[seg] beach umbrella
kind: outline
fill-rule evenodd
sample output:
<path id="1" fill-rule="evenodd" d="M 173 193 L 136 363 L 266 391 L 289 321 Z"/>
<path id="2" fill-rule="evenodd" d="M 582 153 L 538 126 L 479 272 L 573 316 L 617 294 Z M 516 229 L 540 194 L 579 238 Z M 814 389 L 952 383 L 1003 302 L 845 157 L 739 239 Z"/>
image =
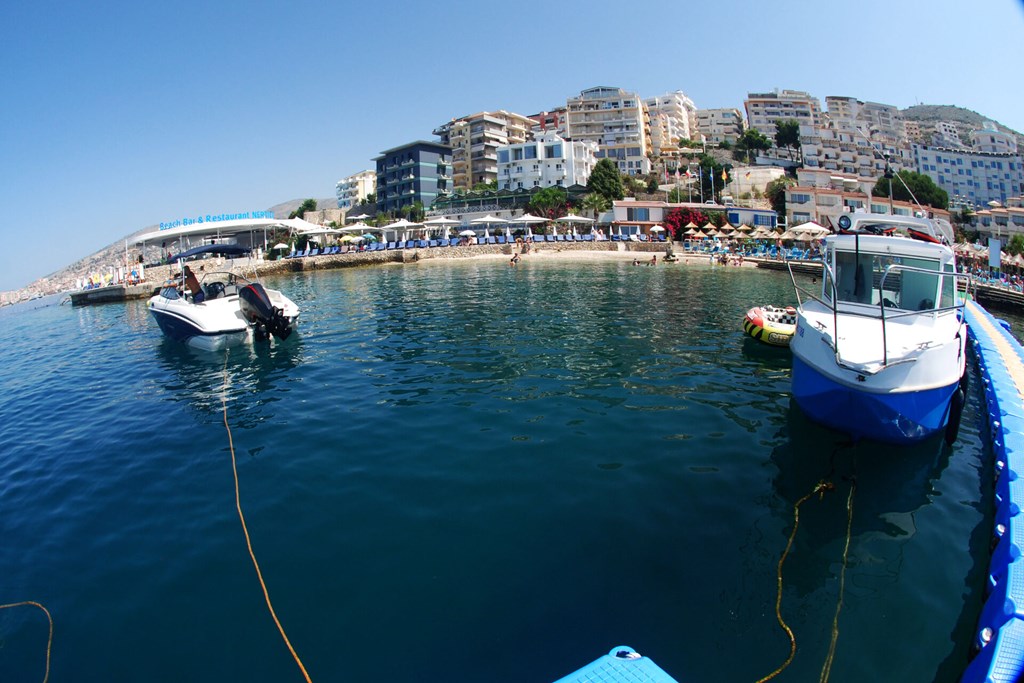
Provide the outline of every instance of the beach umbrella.
<path id="1" fill-rule="evenodd" d="M 703 231 L 707 232 L 711 232 L 716 230 L 716 226 L 714 226 L 709 220 L 702 228 Z"/>
<path id="2" fill-rule="evenodd" d="M 547 219 L 527 213 L 526 213 L 516 218 L 510 219 L 509 223 L 514 223 L 533 224 L 546 222 Z"/>
<path id="3" fill-rule="evenodd" d="M 286 250 L 290 248 L 291 247 L 287 244 L 283 243 L 279 243 L 270 248 L 273 250 Z"/>
<path id="4" fill-rule="evenodd" d="M 580 216 L 573 214 L 566 214 L 568 215 L 555 219 L 557 222 L 564 223 L 593 223 L 594 219 L 589 218 Z"/>
<path id="5" fill-rule="evenodd" d="M 694 226 L 688 229 L 684 232 L 685 235 L 689 235 L 691 236 L 695 235 L 697 231 Z"/>
<path id="6" fill-rule="evenodd" d="M 459 235 L 465 237 L 476 236 L 476 232 L 471 229 L 467 229 L 460 232 Z"/>
<path id="7" fill-rule="evenodd" d="M 692 222 L 690 222 L 683 227 L 685 227 L 689 229 L 697 229 L 698 227 L 696 224 L 691 221 Z"/>
<path id="8" fill-rule="evenodd" d="M 469 222 L 472 224 L 480 224 L 484 225 L 497 224 L 503 224 L 508 222 L 504 219 L 489 214 L 482 217 L 474 219 Z"/>
<path id="9" fill-rule="evenodd" d="M 365 213 L 354 216 L 346 216 L 346 220 L 353 220 L 362 221 L 371 217 Z"/>
<path id="10" fill-rule="evenodd" d="M 460 222 L 446 217 L 437 217 L 424 221 L 423 225 L 426 227 L 442 227 L 458 225 L 460 224 Z"/>
<path id="11" fill-rule="evenodd" d="M 749 232 L 753 230 L 753 228 L 752 227 L 745 224 L 742 224 L 734 229 L 738 230 L 736 231 L 745 232 Z"/>
<path id="12" fill-rule="evenodd" d="M 708 235 L 703 232 L 704 231 L 698 230 L 694 233 L 693 237 L 699 239 L 704 239 L 708 238 Z"/>
<path id="13" fill-rule="evenodd" d="M 371 228 L 372 227 L 362 222 L 360 222 L 341 228 L 340 231 L 343 232 L 356 233 L 360 233 Z"/>
<path id="14" fill-rule="evenodd" d="M 825 236 L 831 234 L 831 230 L 812 221 L 791 228 L 788 232 L 792 233 L 795 239 L 806 241 L 820 238 Z"/>

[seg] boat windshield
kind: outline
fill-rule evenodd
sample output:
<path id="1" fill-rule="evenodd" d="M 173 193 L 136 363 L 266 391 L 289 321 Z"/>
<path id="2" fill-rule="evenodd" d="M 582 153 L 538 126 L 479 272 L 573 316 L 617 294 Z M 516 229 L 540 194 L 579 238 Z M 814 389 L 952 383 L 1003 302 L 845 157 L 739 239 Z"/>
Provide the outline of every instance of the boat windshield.
<path id="1" fill-rule="evenodd" d="M 954 277 L 940 277 L 941 272 L 953 273 L 953 265 L 947 263 L 942 269 L 938 260 L 912 257 L 874 254 L 868 252 L 836 251 L 834 269 L 836 279 L 835 288 L 839 302 L 863 304 L 915 311 L 925 311 L 955 305 L 954 293 L 955 281 Z M 884 292 L 882 288 L 886 269 L 894 265 L 931 271 L 936 274 L 894 268 L 884 280 Z M 831 300 L 832 282 L 827 273 L 823 293 L 826 300 Z"/>

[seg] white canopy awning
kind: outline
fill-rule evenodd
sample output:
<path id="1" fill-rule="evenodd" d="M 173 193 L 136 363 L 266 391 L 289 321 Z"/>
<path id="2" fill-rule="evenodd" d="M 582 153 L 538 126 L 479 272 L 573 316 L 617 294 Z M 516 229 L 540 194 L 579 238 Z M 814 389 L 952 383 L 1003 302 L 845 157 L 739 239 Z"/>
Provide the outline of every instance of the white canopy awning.
<path id="1" fill-rule="evenodd" d="M 322 227 L 295 217 L 295 219 L 242 219 L 199 223 L 145 233 L 135 239 L 138 244 L 159 240 L 174 240 L 183 236 L 212 235 L 232 235 L 250 232 L 256 230 L 267 230 L 280 227 L 301 232 L 324 229 Z"/>

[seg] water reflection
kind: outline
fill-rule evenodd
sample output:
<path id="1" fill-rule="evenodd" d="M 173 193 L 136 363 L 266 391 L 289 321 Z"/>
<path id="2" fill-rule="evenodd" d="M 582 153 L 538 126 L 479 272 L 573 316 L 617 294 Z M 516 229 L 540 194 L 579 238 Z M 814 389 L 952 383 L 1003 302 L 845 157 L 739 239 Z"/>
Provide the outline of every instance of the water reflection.
<path id="1" fill-rule="evenodd" d="M 220 420 L 225 401 L 231 414 L 231 424 L 240 428 L 250 428 L 273 418 L 273 404 L 279 401 L 296 368 L 302 363 L 304 351 L 301 335 L 296 333 L 283 343 L 249 343 L 236 345 L 217 353 L 200 351 L 161 336 L 155 350 L 157 364 L 162 373 L 153 380 L 167 401 L 187 404 L 199 413 L 204 423 Z"/>
<path id="2" fill-rule="evenodd" d="M 793 547 L 791 564 L 787 561 L 787 584 L 804 596 L 822 587 L 838 575 L 848 519 L 847 502 L 855 481 L 849 566 L 860 566 L 864 587 L 897 582 L 903 560 L 899 546 L 917 533 L 915 513 L 929 504 L 936 491 L 935 485 L 948 465 L 952 449 L 946 445 L 941 435 L 912 446 L 896 446 L 867 441 L 853 443 L 846 436 L 812 423 L 791 400 L 785 430 L 787 439 L 772 450 L 771 460 L 777 469 L 772 488 L 783 505 L 775 505 L 774 513 L 784 521 L 787 535 L 792 527 L 794 505 L 824 480 L 835 488 L 809 499 L 801 506 L 799 528 Z M 879 544 L 887 542 L 899 544 L 879 554 Z"/>

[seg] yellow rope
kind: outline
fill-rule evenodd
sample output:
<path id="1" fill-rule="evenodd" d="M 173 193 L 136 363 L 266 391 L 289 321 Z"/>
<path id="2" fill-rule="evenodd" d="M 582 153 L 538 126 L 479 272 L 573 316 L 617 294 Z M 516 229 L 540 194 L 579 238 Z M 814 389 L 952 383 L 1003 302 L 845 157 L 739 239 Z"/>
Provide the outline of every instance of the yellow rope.
<path id="1" fill-rule="evenodd" d="M 4 609 L 22 606 L 33 606 L 37 607 L 45 613 L 49 622 L 49 633 L 46 654 L 45 674 L 44 675 L 43 683 L 47 683 L 50 670 L 50 661 L 54 627 L 52 617 L 48 610 L 40 603 L 33 601 L 24 601 L 13 603 L 0 605 L 0 609 Z"/>
<path id="2" fill-rule="evenodd" d="M 230 428 L 228 422 L 226 396 L 228 384 L 228 378 L 225 357 L 224 388 L 222 392 L 222 398 L 224 425 L 228 436 L 234 478 L 236 505 L 249 553 L 256 571 L 258 579 L 262 589 L 268 609 L 286 645 L 303 675 L 307 683 L 311 683 L 311 679 L 301 660 L 290 642 L 276 614 L 271 602 L 269 593 L 253 550 L 249 534 L 240 502 L 239 485 L 235 452 Z"/>
<path id="3" fill-rule="evenodd" d="M 788 636 L 790 641 L 790 652 L 783 664 L 766 676 L 758 680 L 757 683 L 763 683 L 776 677 L 791 664 L 796 652 L 796 641 L 792 630 L 786 623 L 781 614 L 781 605 L 783 588 L 782 569 L 786 559 L 791 549 L 799 524 L 799 510 L 801 505 L 816 494 L 823 497 L 825 492 L 835 489 L 834 485 L 829 482 L 822 481 L 817 484 L 814 489 L 796 502 L 794 506 L 794 525 L 784 550 L 777 565 L 777 595 L 775 609 L 778 623 Z"/>
<path id="4" fill-rule="evenodd" d="M 838 598 L 832 625 L 830 647 L 820 675 L 819 683 L 826 683 L 830 675 L 838 637 L 838 621 L 843 602 L 845 586 L 845 577 L 848 559 L 848 554 L 851 538 L 853 510 L 853 499 L 856 488 L 856 479 L 852 479 L 847 501 L 847 521 L 846 536 L 843 555 Z"/>

